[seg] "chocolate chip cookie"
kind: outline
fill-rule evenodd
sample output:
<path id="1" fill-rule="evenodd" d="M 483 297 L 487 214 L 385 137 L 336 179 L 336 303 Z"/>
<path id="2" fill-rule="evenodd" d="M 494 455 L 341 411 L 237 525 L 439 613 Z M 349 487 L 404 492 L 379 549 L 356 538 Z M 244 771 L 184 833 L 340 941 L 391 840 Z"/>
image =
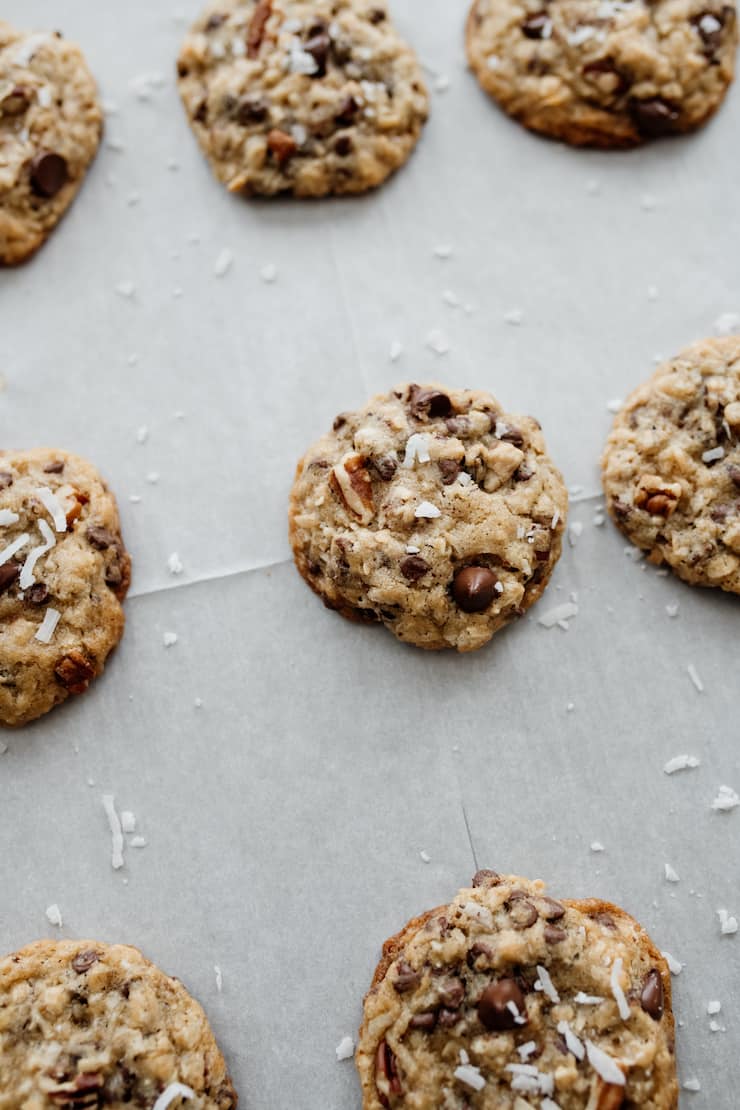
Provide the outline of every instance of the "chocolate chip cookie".
<path id="1" fill-rule="evenodd" d="M 0 961 L 0 1110 L 72 1110 L 104 1106 L 113 1110 L 130 1107 L 182 1110 L 235 1110 L 238 1099 L 203 1010 L 178 980 L 163 973 L 134 948 L 91 941 L 58 941 L 40 940 Z"/>
<path id="2" fill-rule="evenodd" d="M 678 1104 L 670 975 L 664 958 L 638 923 L 620 908 L 597 900 L 554 900 L 546 895 L 544 883 L 479 871 L 471 888 L 460 891 L 452 903 L 419 916 L 385 944 L 365 1005 L 356 1058 L 362 1085 L 364 1110 L 465 1110 L 525 1110 L 532 1105 L 547 1110 L 616 1110 L 626 1106 L 654 1110 L 675 1110 Z"/>
<path id="3" fill-rule="evenodd" d="M 217 0 L 210 4 L 185 39 L 178 61 L 179 89 L 194 132 L 218 179 L 233 192 L 264 194 L 292 193 L 298 196 L 359 193 L 379 185 L 410 157 L 428 113 L 428 96 L 416 57 L 395 31 L 385 4 L 363 0 Z"/>
<path id="4" fill-rule="evenodd" d="M 0 264 L 18 264 L 34 253 L 45 241 L 72 202 L 97 151 L 102 131 L 102 115 L 95 82 L 80 49 L 56 32 L 19 32 L 0 20 L 0 228 Z"/>
<path id="5" fill-rule="evenodd" d="M 738 37 L 736 0 L 550 0 L 474 0 L 467 24 L 468 61 L 482 86 L 512 116 L 531 129 L 576 145 L 625 148 L 652 138 L 689 131 L 701 125 L 717 110 L 733 78 Z"/>
<path id="6" fill-rule="evenodd" d="M 102 672 L 107 657 L 123 635 L 124 624 L 123 601 L 130 582 L 130 558 L 123 545 L 115 499 L 95 469 L 86 461 L 60 450 L 40 449 L 25 451 L 0 451 L 0 723 L 18 726 L 39 717 L 71 695 L 84 693 L 93 679 Z"/>
<path id="7" fill-rule="evenodd" d="M 686 582 L 740 593 L 740 335 L 699 342 L 659 367 L 651 378 L 632 393 L 616 418 L 602 458 L 603 479 L 609 512 L 621 530 L 657 564 L 665 562 Z"/>
<path id="8" fill-rule="evenodd" d="M 462 652 L 480 648 L 504 625 L 527 610 L 542 594 L 560 555 L 568 498 L 560 473 L 548 457 L 540 426 L 533 418 L 507 415 L 493 396 L 479 391 L 451 390 L 441 386 L 409 384 L 373 399 L 363 410 L 339 415 L 331 432 L 316 443 L 299 464 L 290 504 L 290 537 L 298 570 L 327 606 L 350 618 L 381 622 L 401 640 L 428 649 L 455 648 Z"/>

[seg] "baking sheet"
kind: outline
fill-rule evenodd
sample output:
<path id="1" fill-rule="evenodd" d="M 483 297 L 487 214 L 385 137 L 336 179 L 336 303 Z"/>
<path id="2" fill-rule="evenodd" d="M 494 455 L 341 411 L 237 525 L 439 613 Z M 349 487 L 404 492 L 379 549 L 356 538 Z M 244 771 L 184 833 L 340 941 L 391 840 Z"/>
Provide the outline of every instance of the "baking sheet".
<path id="1" fill-rule="evenodd" d="M 431 122 L 409 166 L 372 197 L 316 203 L 239 201 L 216 186 L 189 133 L 171 80 L 178 42 L 199 5 L 6 0 L 2 14 L 20 26 L 59 27 L 83 44 L 109 107 L 106 142 L 76 205 L 35 262 L 0 276 L 0 429 L 4 445 L 60 445 L 94 459 L 118 494 L 135 571 L 126 638 L 91 693 L 19 733 L 3 733 L 0 763 L 0 943 L 6 952 L 52 930 L 43 911 L 57 902 L 65 934 L 133 943 L 185 983 L 205 1005 L 246 1108 L 357 1110 L 360 1100 L 352 1063 L 336 1063 L 334 1045 L 354 1032 L 381 942 L 413 915 L 450 898 L 479 865 L 546 878 L 556 895 L 601 897 L 623 903 L 685 967 L 675 981 L 680 1077 L 701 1082 L 681 1106 L 730 1110 L 736 1103 L 740 936 L 720 936 L 717 908 L 740 914 L 740 812 L 714 813 L 710 807 L 721 783 L 739 789 L 737 599 L 691 589 L 625 555 L 625 542 L 610 525 L 594 526 L 600 452 L 611 418 L 606 406 L 649 373 L 653 360 L 713 331 L 720 314 L 740 313 L 739 92 L 734 90 L 716 121 L 696 136 L 625 154 L 572 151 L 525 134 L 495 109 L 465 70 L 461 36 L 466 5 L 450 0 L 395 0 L 396 22 L 420 52 L 434 90 Z M 286 500 L 296 459 L 342 409 L 409 378 L 492 389 L 511 411 L 533 411 L 576 496 L 570 517 L 584 529 L 566 549 L 547 596 L 529 616 L 471 657 L 429 656 L 400 645 L 380 629 L 354 627 L 322 609 L 287 561 Z M 112 871 L 103 792 L 136 813 L 147 848 L 127 850 L 124 870 Z M 537 617 L 575 592 L 580 610 L 568 629 L 539 627 Z M 681 752 L 698 756 L 701 767 L 668 777 L 662 766 Z M 709 1032 L 708 1000 L 721 999 L 720 1032 Z M 449 353 L 437 356 L 426 343 L 435 330 L 448 339 Z M 234 262 L 221 278 L 213 270 L 224 248 Z M 174 577 L 166 564 L 175 551 L 186 569 Z M 404 354 L 392 365 L 388 349 L 397 339 Z M 664 882 L 667 861 L 681 882 Z"/>

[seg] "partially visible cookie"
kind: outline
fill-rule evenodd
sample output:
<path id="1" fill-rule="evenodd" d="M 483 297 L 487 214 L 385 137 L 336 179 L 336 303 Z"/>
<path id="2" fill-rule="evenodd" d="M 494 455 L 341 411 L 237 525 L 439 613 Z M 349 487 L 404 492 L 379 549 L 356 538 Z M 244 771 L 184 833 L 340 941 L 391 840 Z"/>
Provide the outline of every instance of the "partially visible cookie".
<path id="1" fill-rule="evenodd" d="M 62 941 L 40 940 L 0 961 L 0 1110 L 75 1110 L 102 1107 L 112 1110 L 134 1107 L 179 1110 L 235 1110 L 238 1099 L 203 1009 L 177 979 L 167 976 L 134 948 L 86 940 Z"/>
<path id="2" fill-rule="evenodd" d="M 733 78 L 738 38 L 736 0 L 549 0 L 474 0 L 467 24 L 468 60 L 481 85 L 509 114 L 531 129 L 578 146 L 628 147 L 656 137 L 689 131 L 703 124 L 719 107 Z"/>
<path id="3" fill-rule="evenodd" d="M 0 264 L 18 264 L 34 253 L 44 242 L 72 202 L 97 151 L 102 130 L 102 115 L 95 82 L 79 47 L 64 40 L 58 32 L 19 32 L 0 20 Z"/>
<path id="4" fill-rule="evenodd" d="M 373 399 L 364 409 L 338 416 L 331 432 L 316 443 L 299 464 L 290 504 L 290 537 L 298 570 L 326 605 L 353 619 L 380 621 L 401 640 L 428 649 L 455 648 L 462 652 L 480 648 L 503 626 L 523 613 L 542 595 L 560 554 L 567 509 L 567 494 L 561 476 L 547 454 L 540 426 L 533 418 L 508 415 L 494 397 L 482 391 L 451 390 L 442 386 L 409 384 Z"/>
<path id="5" fill-rule="evenodd" d="M 194 132 L 218 179 L 234 192 L 269 195 L 288 192 L 300 196 L 359 193 L 379 185 L 411 155 L 428 113 L 428 96 L 416 57 L 394 29 L 385 3 L 362 0 L 213 0 L 189 32 L 178 60 L 179 89 Z"/>
<path id="6" fill-rule="evenodd" d="M 547 1110 L 616 1110 L 639 1106 L 644 1110 L 675 1110 L 678 1104 L 670 975 L 666 962 L 645 931 L 623 910 L 599 900 L 571 901 L 548 898 L 543 883 L 487 871 L 477 873 L 471 888 L 461 890 L 452 902 L 415 918 L 396 936 L 386 942 L 365 1003 L 356 1056 L 365 1110 L 522 1110 L 534 1106 Z"/>
<path id="7" fill-rule="evenodd" d="M 91 463 L 60 450 L 40 449 L 24 451 L 0 451 L 0 723 L 17 726 L 40 716 L 71 695 L 85 692 L 93 678 L 102 672 L 107 657 L 123 635 L 124 625 L 123 601 L 130 582 L 131 560 L 123 545 L 116 500 Z"/>
<path id="8" fill-rule="evenodd" d="M 685 582 L 740 593 L 740 335 L 698 342 L 659 367 L 651 378 L 632 393 L 617 416 L 602 457 L 603 479 L 609 512 L 618 526 L 655 563 L 667 563 Z"/>

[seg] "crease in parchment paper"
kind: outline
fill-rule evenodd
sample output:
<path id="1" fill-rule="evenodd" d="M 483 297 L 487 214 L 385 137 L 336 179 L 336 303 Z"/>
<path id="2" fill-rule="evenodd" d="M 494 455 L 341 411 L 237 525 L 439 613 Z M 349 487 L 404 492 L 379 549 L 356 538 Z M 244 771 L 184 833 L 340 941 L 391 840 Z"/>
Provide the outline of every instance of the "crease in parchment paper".
<path id="1" fill-rule="evenodd" d="M 207 582 L 212 582 L 224 580 L 243 575 L 278 568 L 293 563 L 289 557 L 285 559 L 243 566 L 232 569 L 205 574 L 182 581 L 174 580 L 166 584 L 149 588 L 144 587 L 130 591 L 128 595 L 129 599 L 149 597 L 175 590 L 195 586 Z"/>

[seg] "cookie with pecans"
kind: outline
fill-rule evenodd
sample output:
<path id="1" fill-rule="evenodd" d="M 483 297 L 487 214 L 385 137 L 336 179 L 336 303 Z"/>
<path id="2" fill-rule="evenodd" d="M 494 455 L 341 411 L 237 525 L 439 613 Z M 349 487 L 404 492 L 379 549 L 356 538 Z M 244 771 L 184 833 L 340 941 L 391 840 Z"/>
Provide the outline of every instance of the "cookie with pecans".
<path id="1" fill-rule="evenodd" d="M 365 1002 L 356 1058 L 362 1086 L 364 1110 L 471 1110 L 616 1110 L 639 1106 L 644 1110 L 675 1110 L 678 1104 L 670 975 L 665 959 L 639 924 L 623 910 L 599 900 L 556 900 L 546 895 L 544 883 L 482 870 L 449 904 L 420 915 L 386 943 Z"/>
<path id="2" fill-rule="evenodd" d="M 115 498 L 91 463 L 60 450 L 39 449 L 24 451 L 0 451 L 0 724 L 20 725 L 37 718 L 73 694 L 81 694 L 103 670 L 107 657 L 124 633 L 123 602 L 130 583 L 131 560 L 123 544 Z"/>
<path id="3" fill-rule="evenodd" d="M 467 50 L 469 62 L 482 87 L 513 117 L 532 130 L 573 144 L 607 148 L 632 146 L 653 138 L 690 131 L 704 123 L 718 109 L 733 78 L 738 37 L 736 0 L 543 0 L 474 0 L 467 23 Z"/>
<path id="4" fill-rule="evenodd" d="M 698 342 L 659 367 L 651 378 L 632 393 L 617 416 L 602 457 L 603 482 L 610 514 L 621 530 L 657 564 L 667 563 L 681 579 L 693 585 L 712 586 L 740 594 L 740 335 Z"/>
<path id="5" fill-rule="evenodd" d="M 179 90 L 194 132 L 216 176 L 232 192 L 271 195 L 288 192 L 303 197 L 364 192 L 380 184 L 407 160 L 418 140 L 428 113 L 428 96 L 416 56 L 396 32 L 384 3 L 362 0 L 212 0 L 183 43 L 178 62 Z"/>
<path id="6" fill-rule="evenodd" d="M 467 652 L 484 646 L 501 627 L 525 612 L 542 595 L 560 555 L 567 508 L 567 493 L 560 474 L 547 454 L 540 426 L 534 418 L 508 415 L 494 397 L 482 391 L 451 390 L 442 386 L 409 384 L 373 399 L 364 409 L 339 415 L 331 432 L 316 443 L 299 464 L 290 503 L 290 537 L 297 569 L 326 605 L 348 618 L 381 622 L 401 640 L 428 649 L 454 648 Z"/>
<path id="7" fill-rule="evenodd" d="M 0 20 L 0 235 L 0 264 L 9 265 L 23 262 L 44 243 L 76 196 L 100 143 L 103 118 L 95 82 L 79 47 L 66 41 L 59 32 L 19 32 Z"/>
<path id="8" fill-rule="evenodd" d="M 151 1110 L 235 1110 L 238 1101 L 223 1058 L 201 1007 L 187 992 L 182 983 L 159 970 L 135 948 L 92 941 L 62 941 L 40 940 L 0 961 L 0 1110 L 43 1110 L 139 1107 Z"/>

